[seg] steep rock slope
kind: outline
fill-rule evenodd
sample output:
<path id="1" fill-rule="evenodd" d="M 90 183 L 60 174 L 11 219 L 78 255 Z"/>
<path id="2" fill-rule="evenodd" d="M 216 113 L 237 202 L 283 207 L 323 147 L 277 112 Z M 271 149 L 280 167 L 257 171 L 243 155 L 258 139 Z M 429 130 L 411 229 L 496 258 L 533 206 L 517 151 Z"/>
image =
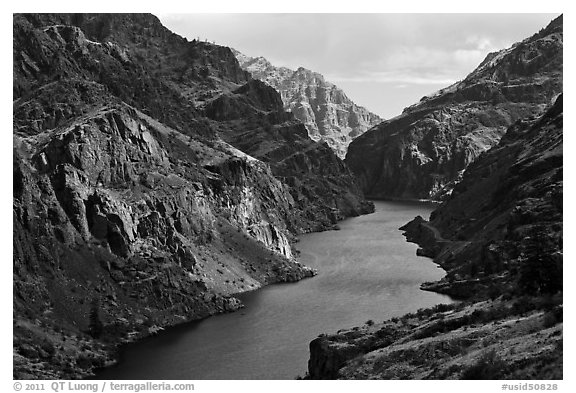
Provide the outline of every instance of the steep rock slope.
<path id="1" fill-rule="evenodd" d="M 562 96 L 560 96 L 550 110 L 541 118 L 520 120 L 511 127 L 499 143 L 468 168 L 462 181 L 456 187 L 450 199 L 433 212 L 428 223 L 418 218 L 406 226 L 410 238 L 422 244 L 424 253 L 433 257 L 449 274 L 438 283 L 428 283 L 423 288 L 458 296 L 477 295 L 492 288 L 496 282 L 501 282 L 503 291 L 511 291 L 515 288 L 524 286 L 537 293 L 554 289 L 545 286 L 557 282 L 562 270 L 563 172 L 563 119 Z M 543 272 L 526 271 L 533 268 L 552 275 L 548 279 Z M 527 282 L 531 273 L 537 275 L 531 278 L 535 282 Z"/>
<path id="2" fill-rule="evenodd" d="M 430 223 L 419 217 L 404 227 L 410 240 L 417 242 L 423 247 L 422 253 L 430 256 L 448 272 L 440 282 L 423 284 L 423 289 L 445 293 L 466 300 L 452 305 L 441 305 L 380 323 L 322 336 L 310 343 L 309 373 L 311 378 L 324 379 L 340 378 L 351 379 L 562 379 L 563 334 L 562 313 L 562 247 L 563 119 L 562 96 L 542 117 L 520 120 L 510 127 L 500 142 L 470 165 L 450 198 L 432 213 Z"/>
<path id="3" fill-rule="evenodd" d="M 250 73 L 252 77 L 263 81 L 276 89 L 281 95 L 285 110 L 292 112 L 297 119 L 304 123 L 310 137 L 316 141 L 325 141 L 337 154 L 340 158 L 344 159 L 348 146 L 352 140 L 360 135 L 373 126 L 379 124 L 383 119 L 351 101 L 341 89 L 329 82 L 320 74 L 301 67 L 295 71 L 284 67 L 276 67 L 263 57 L 249 57 L 237 51 L 234 51 L 241 67 Z"/>
<path id="4" fill-rule="evenodd" d="M 284 112 L 282 102 L 279 95 L 273 88 L 258 80 L 254 80 L 234 91 L 222 95 L 208 105 L 206 112 L 211 119 L 219 120 L 219 124 L 214 126 L 224 140 L 241 150 L 269 164 L 273 174 L 288 185 L 292 196 L 301 211 L 295 213 L 304 230 L 309 231 L 333 227 L 337 221 L 347 216 L 355 216 L 373 211 L 373 205 L 358 197 L 361 193 L 353 176 L 346 166 L 325 143 L 312 142 L 303 124 L 295 120 L 291 113 Z"/>
<path id="5" fill-rule="evenodd" d="M 249 79 L 249 75 L 242 71 L 228 48 L 195 41 L 190 42 L 166 29 L 155 16 L 144 14 L 27 14 L 14 16 L 14 37 L 13 56 L 14 80 L 13 87 L 14 97 L 19 98 L 47 85 L 71 79 L 81 79 L 95 82 L 123 101 L 177 130 L 210 136 L 210 130 L 204 128 L 198 119 L 196 105 L 228 88 L 235 88 Z M 49 109 L 57 123 L 83 112 L 79 109 L 57 103 L 42 102 L 56 106 Z M 34 118 L 29 127 L 39 127 L 43 119 Z M 80 97 L 81 101 L 93 99 L 88 92 Z M 38 116 L 32 107 L 24 116 Z M 46 124 L 45 127 L 53 128 L 55 124 Z"/>
<path id="6" fill-rule="evenodd" d="M 346 212 L 325 211 L 323 200 L 306 199 L 307 207 L 292 197 L 294 189 L 271 171 L 270 166 L 220 139 L 228 131 L 226 121 L 206 118 L 206 108 L 225 93 L 245 89 L 254 81 L 239 66 L 230 49 L 206 43 L 189 42 L 164 28 L 154 16 L 142 14 L 90 14 L 36 15 L 14 15 L 14 100 L 13 211 L 14 377 L 19 378 L 77 378 L 90 374 L 94 368 L 107 364 L 116 345 L 159 331 L 162 327 L 237 309 L 242 304 L 230 295 L 274 282 L 294 281 L 315 273 L 294 260 L 291 243 L 299 232 L 328 227 Z M 352 181 L 334 192 L 351 192 L 359 205 L 364 200 Z M 308 140 L 311 152 L 325 147 Z M 225 118 L 235 111 L 230 108 L 219 113 Z M 322 167 L 306 176 L 319 178 Z M 329 151 L 340 164 L 344 175 L 350 175 L 345 166 Z M 307 217 L 309 209 L 325 216 Z M 243 115 L 261 113 L 251 107 Z M 278 101 L 275 90 L 268 98 Z M 289 118 L 282 110 L 276 115 Z"/>
<path id="7" fill-rule="evenodd" d="M 537 34 L 500 52 L 492 53 L 470 74 L 462 81 L 422 99 L 419 103 L 405 109 L 401 115 L 386 121 L 354 140 L 350 147 L 345 161 L 358 177 L 364 192 L 372 197 L 419 199 L 442 199 L 450 192 L 466 167 L 492 146 L 496 145 L 507 128 L 517 120 L 530 115 L 539 114 L 551 100 L 562 91 L 562 15 Z"/>

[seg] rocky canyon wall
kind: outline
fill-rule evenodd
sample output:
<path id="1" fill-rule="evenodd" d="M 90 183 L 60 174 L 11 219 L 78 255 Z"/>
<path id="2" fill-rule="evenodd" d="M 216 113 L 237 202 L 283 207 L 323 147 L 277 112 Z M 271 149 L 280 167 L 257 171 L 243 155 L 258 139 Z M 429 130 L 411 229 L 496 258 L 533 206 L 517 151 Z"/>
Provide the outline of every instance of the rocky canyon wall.
<path id="1" fill-rule="evenodd" d="M 14 116 L 13 137 L 13 230 L 14 377 L 20 379 L 45 378 L 56 379 L 85 377 L 97 368 L 111 363 L 116 346 L 156 332 L 167 326 L 237 309 L 243 305 L 231 295 L 268 284 L 299 280 L 315 273 L 295 260 L 291 245 L 299 233 L 331 228 L 338 219 L 371 209 L 346 167 L 329 148 L 300 134 L 306 152 L 289 145 L 289 130 L 304 127 L 284 111 L 277 91 L 260 88 L 240 66 L 229 48 L 185 39 L 164 28 L 155 16 L 144 14 L 14 14 L 13 19 Z M 256 133 L 278 127 L 283 137 L 271 137 L 270 141 L 281 154 L 261 155 L 239 142 L 235 120 L 246 122 L 263 119 Z M 315 196 L 318 182 L 332 192 L 330 205 Z M 326 169 L 318 158 L 319 154 L 335 167 Z M 334 178 L 324 177 L 327 170 Z"/>
<path id="2" fill-rule="evenodd" d="M 284 109 L 294 114 L 295 118 L 304 124 L 310 137 L 315 141 L 325 141 L 341 159 L 345 158 L 348 146 L 352 140 L 365 132 L 382 121 L 379 116 L 356 104 L 337 86 L 325 80 L 324 76 L 319 73 L 301 67 L 294 71 L 284 67 L 276 67 L 263 57 L 249 57 L 237 51 L 234 51 L 241 67 L 251 74 L 253 78 L 263 81 L 277 90 L 280 94 L 284 105 Z"/>
<path id="3" fill-rule="evenodd" d="M 461 178 L 463 171 L 484 152 L 496 145 L 509 126 L 519 119 L 540 114 L 562 90 L 562 67 L 563 51 L 562 15 L 538 33 L 504 50 L 489 54 L 483 62 L 463 80 L 422 99 L 419 103 L 406 108 L 402 114 L 386 121 L 355 139 L 349 147 L 346 162 L 357 176 L 364 192 L 374 198 L 424 199 L 443 200 Z"/>

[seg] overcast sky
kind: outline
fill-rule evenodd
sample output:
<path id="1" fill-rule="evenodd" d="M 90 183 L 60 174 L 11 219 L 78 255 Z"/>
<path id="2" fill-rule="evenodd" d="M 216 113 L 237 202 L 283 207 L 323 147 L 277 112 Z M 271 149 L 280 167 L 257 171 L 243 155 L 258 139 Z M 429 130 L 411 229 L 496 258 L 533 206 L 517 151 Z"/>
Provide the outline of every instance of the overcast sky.
<path id="1" fill-rule="evenodd" d="M 535 33 L 558 15 L 552 14 L 159 14 L 159 18 L 167 28 L 191 40 L 198 37 L 234 48 L 249 56 L 263 56 L 277 66 L 284 66 L 295 69 L 301 66 L 321 73 L 330 81 L 341 87 L 352 100 L 387 119 L 401 113 L 403 108 L 416 102 L 422 97 L 463 78 L 477 66 L 489 52 L 502 49 Z"/>

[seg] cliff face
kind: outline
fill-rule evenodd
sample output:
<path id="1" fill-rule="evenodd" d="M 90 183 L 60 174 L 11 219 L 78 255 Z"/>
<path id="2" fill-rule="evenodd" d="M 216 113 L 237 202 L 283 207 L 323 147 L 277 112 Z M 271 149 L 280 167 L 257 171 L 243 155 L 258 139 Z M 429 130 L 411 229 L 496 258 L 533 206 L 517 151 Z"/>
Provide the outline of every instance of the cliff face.
<path id="1" fill-rule="evenodd" d="M 166 326 L 237 309 L 242 304 L 230 295 L 274 282 L 298 280 L 315 273 L 293 259 L 291 243 L 299 232 L 328 227 L 353 210 L 325 208 L 323 199 L 295 200 L 293 196 L 312 188 L 300 184 L 323 176 L 323 165 L 309 166 L 309 171 L 301 174 L 287 168 L 285 180 L 275 168 L 287 166 L 275 155 L 264 162 L 221 139 L 236 132 L 232 119 L 270 117 L 266 124 L 285 128 L 290 115 L 283 112 L 277 92 L 259 88 L 241 68 L 228 48 L 186 40 L 165 29 L 154 16 L 141 14 L 37 15 L 14 15 L 14 156 L 13 214 L 14 228 L 14 378 L 78 378 L 107 363 L 114 345 L 151 334 Z M 352 198 L 356 207 L 366 204 L 344 164 L 325 146 L 304 138 L 300 144 L 310 150 L 301 154 L 305 163 L 327 150 L 325 158 L 341 165 L 330 169 L 342 188 L 330 188 L 340 199 Z M 279 151 L 295 151 L 286 138 L 271 139 Z M 241 98 L 223 104 L 228 95 Z M 303 127 L 291 119 L 290 127 Z"/>
<path id="2" fill-rule="evenodd" d="M 417 220 L 406 226 L 409 238 L 421 244 L 425 253 L 429 255 L 447 271 L 446 277 L 439 282 L 425 284 L 424 289 L 447 293 L 456 296 L 470 297 L 492 290 L 496 283 L 501 291 L 512 291 L 517 287 L 537 293 L 561 290 L 562 264 L 563 200 L 563 112 L 561 95 L 543 117 L 525 119 L 514 124 L 495 147 L 491 149 L 468 168 L 461 183 L 457 185 L 450 199 L 433 212 L 429 222 Z M 433 232 L 432 236 L 421 236 L 426 232 Z"/>
<path id="3" fill-rule="evenodd" d="M 425 97 L 418 103 L 405 109 L 402 114 L 381 124 L 355 139 L 349 147 L 346 162 L 357 176 L 365 193 L 372 197 L 443 200 L 460 179 L 463 171 L 485 151 L 496 145 L 508 127 L 517 120 L 528 116 L 541 114 L 550 101 L 562 91 L 562 16 L 537 34 L 500 52 L 489 54 L 479 67 L 463 80 L 430 96 Z"/>
<path id="4" fill-rule="evenodd" d="M 289 186 L 290 193 L 296 204 L 300 209 L 294 213 L 304 232 L 332 228 L 337 221 L 347 216 L 355 216 L 373 211 L 373 205 L 358 196 L 362 194 L 353 176 L 346 166 L 325 143 L 314 142 L 308 136 L 305 126 L 294 118 L 291 113 L 284 112 L 281 99 L 273 88 L 258 80 L 254 80 L 236 90 L 222 95 L 208 105 L 206 111 L 209 117 L 219 121 L 218 131 L 222 138 L 227 142 L 248 154 L 269 164 L 274 175 Z"/>
<path id="5" fill-rule="evenodd" d="M 320 74 L 301 67 L 294 71 L 284 67 L 276 67 L 263 57 L 252 58 L 234 50 L 241 67 L 251 74 L 253 78 L 261 80 L 273 87 L 280 93 L 284 105 L 284 109 L 293 113 L 296 119 L 301 121 L 306 127 L 309 136 L 315 141 L 324 141 L 333 149 L 340 158 L 344 159 L 348 146 L 352 140 L 360 135 L 373 126 L 382 122 L 381 118 L 351 101 L 340 88 L 329 82 Z"/>
<path id="6" fill-rule="evenodd" d="M 450 305 L 441 305 L 387 321 L 321 336 L 310 343 L 309 376 L 317 379 L 562 379 L 562 303 L 562 279 L 563 251 L 562 247 L 563 119 L 562 96 L 543 116 L 520 120 L 510 127 L 498 144 L 482 155 L 470 165 L 449 199 L 432 213 L 430 223 L 419 217 L 405 226 L 408 239 L 421 244 L 420 254 L 431 256 L 448 274 L 439 282 L 423 284 L 422 289 L 448 294 L 464 301 Z"/>
<path id="7" fill-rule="evenodd" d="M 211 136 L 210 129 L 203 129 L 196 106 L 224 90 L 246 82 L 250 76 L 241 70 L 229 49 L 201 42 L 190 42 L 164 28 L 155 16 L 143 14 L 27 14 L 14 16 L 14 36 L 13 57 L 14 77 L 13 90 L 15 99 L 29 95 L 50 83 L 77 79 L 93 82 L 97 89 L 105 89 L 114 96 L 179 131 Z M 82 109 L 56 103 L 42 102 L 56 106 L 48 109 L 57 123 L 82 113 Z M 93 101 L 92 93 L 80 91 L 79 96 L 79 105 L 89 108 Z M 39 127 L 42 119 L 32 118 L 29 127 Z M 27 112 L 26 116 L 35 116 L 35 112 Z M 63 93 L 61 99 L 71 100 Z M 53 128 L 55 124 L 46 124 L 45 127 Z"/>

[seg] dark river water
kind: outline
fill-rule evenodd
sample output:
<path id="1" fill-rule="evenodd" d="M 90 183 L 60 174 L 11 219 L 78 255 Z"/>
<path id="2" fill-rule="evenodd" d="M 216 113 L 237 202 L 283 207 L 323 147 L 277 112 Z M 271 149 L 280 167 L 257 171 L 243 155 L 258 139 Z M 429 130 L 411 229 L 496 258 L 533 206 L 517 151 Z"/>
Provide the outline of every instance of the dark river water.
<path id="1" fill-rule="evenodd" d="M 431 205 L 402 202 L 375 202 L 376 213 L 346 220 L 340 223 L 341 230 L 303 235 L 296 248 L 301 251 L 299 261 L 318 270 L 318 276 L 295 283 L 274 285 L 240 296 L 247 308 L 234 313 L 212 317 L 202 321 L 173 328 L 155 337 L 127 346 L 122 354 L 120 363 L 100 373 L 99 379 L 292 379 L 307 372 L 308 343 L 321 333 L 328 333 L 363 324 L 370 319 L 377 322 L 440 303 L 452 302 L 447 296 L 418 290 L 421 282 L 440 279 L 444 273 L 429 259 L 416 256 L 416 245 L 406 242 L 398 228 L 417 215 L 427 218 L 432 209 Z"/>

